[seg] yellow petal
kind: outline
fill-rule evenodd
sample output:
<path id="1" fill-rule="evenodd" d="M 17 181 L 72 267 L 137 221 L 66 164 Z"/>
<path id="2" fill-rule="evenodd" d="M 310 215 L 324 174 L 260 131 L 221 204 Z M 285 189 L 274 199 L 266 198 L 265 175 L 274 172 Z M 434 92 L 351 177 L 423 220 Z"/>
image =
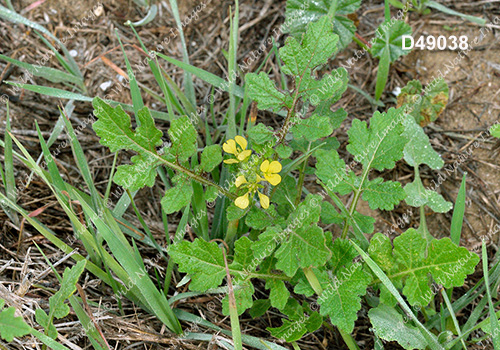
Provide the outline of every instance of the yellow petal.
<path id="1" fill-rule="evenodd" d="M 235 201 L 235 205 L 240 208 L 243 209 L 247 208 L 249 204 L 248 192 L 242 196 L 238 197 Z"/>
<path id="2" fill-rule="evenodd" d="M 269 163 L 270 164 L 268 160 L 266 160 L 261 164 L 260 169 L 261 171 L 265 173 L 268 172 L 269 167 Z"/>
<path id="3" fill-rule="evenodd" d="M 243 137 L 238 135 L 234 137 L 236 138 L 235 139 L 238 144 L 241 148 L 243 150 L 245 150 L 247 146 L 247 140 Z"/>
<path id="4" fill-rule="evenodd" d="M 264 179 L 258 175 L 256 175 L 257 182 L 265 181 L 265 179 Z"/>
<path id="5" fill-rule="evenodd" d="M 245 160 L 245 159 L 251 155 L 252 151 L 250 150 L 246 150 L 242 151 L 242 152 L 238 154 L 237 158 L 241 161 Z"/>
<path id="6" fill-rule="evenodd" d="M 275 186 L 281 182 L 281 176 L 278 174 L 264 174 L 264 175 L 266 179 L 271 185 Z"/>
<path id="7" fill-rule="evenodd" d="M 238 163 L 240 162 L 236 159 L 228 159 L 224 160 L 224 163 L 227 164 L 233 164 Z"/>
<path id="8" fill-rule="evenodd" d="M 277 161 L 272 161 L 269 166 L 268 172 L 273 173 L 279 173 L 282 169 L 282 165 Z"/>
<path id="9" fill-rule="evenodd" d="M 268 208 L 270 203 L 269 198 L 269 197 L 265 195 L 260 193 L 261 192 L 257 192 L 260 200 L 260 205 L 261 203 L 262 208 L 266 209 Z"/>
<path id="10" fill-rule="evenodd" d="M 236 178 L 235 183 L 236 187 L 240 187 L 242 184 L 247 183 L 247 181 L 244 175 L 241 175 Z"/>
<path id="11" fill-rule="evenodd" d="M 236 148 L 236 144 L 234 140 L 232 139 L 229 140 L 223 144 L 223 149 L 226 153 L 235 154 L 236 154 L 237 150 Z"/>

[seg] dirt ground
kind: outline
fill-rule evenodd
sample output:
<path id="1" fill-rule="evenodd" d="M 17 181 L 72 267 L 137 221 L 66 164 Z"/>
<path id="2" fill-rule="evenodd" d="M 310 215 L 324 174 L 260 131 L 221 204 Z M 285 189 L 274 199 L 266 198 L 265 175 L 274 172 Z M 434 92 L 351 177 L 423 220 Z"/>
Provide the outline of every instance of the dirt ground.
<path id="1" fill-rule="evenodd" d="M 424 17 L 412 12 L 408 20 L 416 38 L 422 34 L 467 36 L 470 42 L 478 36 L 479 45 L 450 69 L 451 63 L 457 56 L 457 51 L 415 50 L 392 65 L 388 84 L 382 99 L 386 108 L 396 105 L 396 97 L 391 92 L 415 78 L 427 84 L 442 71 L 450 89 L 449 103 L 439 120 L 425 128 L 435 149 L 441 154 L 447 165 L 453 165 L 467 150 L 473 153 L 453 172 L 440 171 L 447 176 L 439 190 L 447 200 L 454 202 L 464 172 L 468 173 L 466 219 L 461 244 L 471 249 L 477 246 L 480 236 L 488 233 L 500 220 L 500 145 L 486 133 L 487 128 L 500 119 L 500 25 L 490 26 L 483 39 L 479 26 L 434 10 Z M 84 75 L 88 96 L 106 96 L 120 102 L 131 103 L 129 89 L 122 86 L 119 71 L 109 62 L 126 71 L 115 30 L 120 34 L 133 67 L 144 58 L 132 45 L 139 44 L 124 22 L 140 20 L 146 14 L 130 0 L 102 0 L 104 11 L 96 20 L 81 28 L 67 43 L 68 50 L 76 50 L 76 60 Z M 17 246 L 20 228 L 0 211 L 0 297 L 28 311 L 48 304 L 48 296 L 44 288 L 51 290 L 57 286 L 54 276 L 47 273 L 36 285 L 30 286 L 30 280 L 48 268 L 32 242 L 39 244 L 49 256 L 57 260 L 64 255 L 28 225 L 24 228 L 21 246 Z M 102 306 L 94 308 L 107 339 L 119 349 L 139 348 L 150 349 L 206 349 L 208 344 L 194 341 L 179 345 L 155 319 L 125 300 L 123 305 L 128 316 L 118 316 L 116 301 L 111 290 L 86 272 L 84 285 L 90 299 Z M 230 0 L 205 0 L 206 10 L 184 28 L 192 64 L 222 77 L 226 77 L 224 52 L 228 47 Z M 0 94 L 10 94 L 13 132 L 36 158 L 41 153 L 35 127 L 35 120 L 47 137 L 57 121 L 59 100 L 24 91 L 14 95 L 0 79 Z M 239 62 L 260 45 L 284 20 L 285 1 L 241 0 Z M 59 36 L 78 25 L 98 1 L 48 0 L 32 8 L 33 0 L 12 1 L 17 11 Z M 18 203 L 29 212 L 47 206 L 38 217 L 65 240 L 72 236 L 71 225 L 49 190 L 39 179 L 34 177 L 29 187 L 20 189 Z M 0 53 L 33 64 L 48 51 L 29 28 L 0 20 Z M 87 126 L 80 135 L 98 190 L 105 191 L 113 158 L 105 147 L 101 146 L 91 127 Z M 335 135 L 341 143 L 340 154 L 346 161 L 350 159 L 345 150 L 348 129 L 353 118 L 368 119 L 374 111 L 372 105 L 358 93 L 348 89 L 338 104 L 348 112 L 348 117 Z M 137 29 L 146 47 L 154 49 L 176 25 L 166 1 L 159 3 L 159 14 L 153 22 Z M 150 198 L 161 198 L 162 187 L 158 185 L 138 192 L 137 203 L 158 241 L 164 242 L 160 203 Z M 223 328 L 230 329 L 229 319 L 224 317 L 219 298 L 209 296 L 190 299 L 178 306 L 207 319 Z M 382 2 L 369 0 L 357 11 L 359 36 L 368 40 L 372 38 L 384 11 Z M 374 95 L 377 60 L 366 55 L 349 71 L 350 83 Z M 500 14 L 500 3 L 496 1 L 445 1 L 445 5 L 465 13 L 482 17 L 490 22 Z M 346 349 L 336 329 L 323 327 L 300 342 L 301 349 Z M 242 328 L 245 333 L 271 339 L 265 328 L 279 326 L 281 321 L 278 312 L 270 312 L 265 317 L 253 321 L 247 313 L 242 316 Z M 409 207 L 404 202 L 393 212 L 374 212 L 364 205 L 359 211 L 377 218 L 376 232 L 387 230 Z M 366 349 L 373 349 L 373 338 L 365 309 L 361 309 L 354 334 L 357 343 Z M 427 224 L 434 237 L 448 236 L 452 213 L 438 214 L 428 212 Z M 82 183 L 69 147 L 57 157 L 66 179 L 74 184 Z M 383 173 L 384 177 L 407 183 L 412 181 L 413 169 L 400 161 L 395 170 Z M 83 348 L 89 345 L 84 338 L 77 339 L 78 329 L 71 320 L 59 330 L 65 338 Z M 18 82 L 23 71 L 0 61 L 0 78 Z M 157 89 L 151 71 L 134 69 L 141 86 Z M 329 64 L 333 69 L 354 55 L 357 45 L 353 42 Z M 77 102 L 73 122 L 81 123 L 92 110 L 90 103 Z M 181 59 L 181 42 L 177 39 L 164 47 L 163 54 Z M 181 18 L 190 16 L 201 1 L 188 0 L 180 3 Z M 280 116 L 259 112 L 258 120 L 276 128 L 281 124 Z M 211 87 L 195 78 L 195 89 L 201 106 Z M 426 186 L 438 179 L 439 172 L 424 168 L 420 170 Z M 183 75 L 179 68 L 163 63 L 173 79 L 181 84 Z M 410 222 L 400 230 L 418 226 L 420 213 L 414 207 Z M 15 164 L 16 178 L 25 178 L 28 170 L 19 161 Z M 148 95 L 144 95 L 145 103 L 154 109 L 167 110 Z M 5 130 L 6 107 L 0 103 L 0 134 Z M 498 250 L 498 233 L 488 242 L 492 257 Z M 313 192 L 319 190 L 312 176 L 306 179 L 306 187 Z M 218 117 L 227 107 L 228 95 L 217 104 Z M 36 77 L 30 83 L 65 88 Z M 143 256 L 154 256 L 154 250 L 144 246 L 140 248 Z M 274 58 L 265 62 L 265 69 L 276 71 Z M 28 348 L 31 342 L 10 344 L 15 349 Z M 472 286 L 483 274 L 478 271 L 469 279 Z M 166 132 L 169 123 L 157 121 L 157 125 Z M 255 289 L 266 294 L 264 286 L 256 282 Z M 53 57 L 46 66 L 60 67 Z M 132 211 L 126 218 L 136 222 Z M 125 154 L 118 158 L 119 163 L 129 157 Z M 339 234 L 339 228 L 332 227 L 333 234 Z M 461 294 L 467 285 L 454 291 Z M 214 341 L 209 349 L 218 349 Z M 103 83 L 110 85 L 104 92 Z M 75 242 L 74 248 L 84 249 Z M 59 143 L 67 137 L 62 134 Z M 174 215 L 171 222 L 180 219 Z M 176 232 L 171 224 L 170 233 Z"/>

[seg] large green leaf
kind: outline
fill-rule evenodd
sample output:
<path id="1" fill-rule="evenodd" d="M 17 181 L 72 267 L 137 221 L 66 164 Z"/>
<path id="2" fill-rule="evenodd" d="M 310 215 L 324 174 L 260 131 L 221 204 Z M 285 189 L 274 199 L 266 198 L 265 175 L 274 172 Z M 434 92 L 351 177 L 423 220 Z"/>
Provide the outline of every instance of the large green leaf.
<path id="1" fill-rule="evenodd" d="M 418 349 L 425 349 L 427 346 L 427 342 L 424 336 L 420 333 L 419 329 L 403 321 L 403 316 L 393 308 L 384 304 L 380 304 L 379 306 L 370 310 L 368 314 L 375 333 L 378 337 L 387 341 L 396 341 L 405 349 L 409 350 Z"/>
<path id="2" fill-rule="evenodd" d="M 357 11 L 361 4 L 361 0 L 323 0 L 315 1 L 293 0 L 288 0 L 286 8 L 286 20 L 282 27 L 284 32 L 288 32 L 292 35 L 299 37 L 303 34 L 308 23 L 313 22 L 328 15 L 333 17 L 333 32 L 339 36 L 339 49 L 342 50 L 352 41 L 356 28 L 354 24 L 347 16 Z"/>
<path id="3" fill-rule="evenodd" d="M 365 169 L 375 169 L 379 171 L 386 169 L 391 169 L 395 166 L 395 162 L 403 157 L 403 149 L 407 142 L 406 138 L 401 135 L 403 131 L 402 121 L 404 117 L 402 109 L 397 109 L 391 108 L 385 113 L 375 112 L 370 121 L 369 129 L 366 122 L 354 118 L 352 126 L 348 132 L 349 138 L 349 144 L 346 149 L 355 156 L 355 160 L 361 163 Z"/>
<path id="4" fill-rule="evenodd" d="M 323 231 L 317 224 L 320 217 L 321 205 L 320 207 L 321 197 L 318 195 L 308 195 L 306 198 L 291 215 L 287 222 L 287 227 L 283 232 L 285 236 L 275 254 L 278 261 L 275 266 L 289 276 L 294 276 L 298 268 L 315 267 L 324 265 L 331 255 L 331 251 L 327 248 L 325 235 Z"/>
<path id="5" fill-rule="evenodd" d="M 24 321 L 22 317 L 15 317 L 14 315 L 16 310 L 14 307 L 10 307 L 0 312 L 0 337 L 10 343 L 15 337 L 21 337 L 25 335 L 30 333 L 31 329 Z M 5 301 L 0 299 L 0 310 L 2 309 Z"/>
<path id="6" fill-rule="evenodd" d="M 411 28 L 408 24 L 401 20 L 385 20 L 379 27 L 376 32 L 375 40 L 371 49 L 371 53 L 375 57 L 382 59 L 384 56 L 388 58 L 390 63 L 394 62 L 400 57 L 409 53 L 411 51 L 402 49 L 403 40 L 403 36 L 412 34 Z"/>
<path id="7" fill-rule="evenodd" d="M 411 305 L 418 304 L 424 306 L 430 302 L 434 294 L 430 288 L 429 274 L 439 284 L 447 288 L 462 286 L 467 275 L 472 273 L 479 260 L 478 256 L 463 247 L 458 247 L 448 238 L 433 240 L 428 245 L 424 237 L 417 230 L 409 229 L 394 240 L 394 248 L 392 252 L 387 248 L 388 237 L 377 233 L 372 240 L 369 251 L 371 257 L 385 262 L 381 267 L 395 285 L 404 285 L 403 292 Z"/>
<path id="8" fill-rule="evenodd" d="M 136 117 L 141 124 L 133 131 L 130 118 L 120 106 L 114 108 L 109 105 L 99 98 L 94 98 L 93 105 L 98 119 L 93 125 L 93 129 L 100 138 L 100 143 L 110 148 L 111 153 L 121 150 L 131 150 L 139 153 L 132 158 L 133 165 L 123 165 L 118 168 L 114 179 L 116 183 L 132 190 L 136 190 L 146 186 L 153 186 L 156 175 L 156 167 L 161 161 L 156 151 L 156 147 L 162 144 L 161 138 L 163 133 L 155 127 L 153 119 L 147 107 L 140 110 Z"/>
<path id="9" fill-rule="evenodd" d="M 83 272 L 85 268 L 85 260 L 81 260 L 76 265 L 71 268 L 66 268 L 63 274 L 63 278 L 60 289 L 53 296 L 49 298 L 50 313 L 57 318 L 62 318 L 68 315 L 70 311 L 69 306 L 63 302 L 70 297 L 76 290 L 76 284 L 78 281 L 80 276 Z"/>

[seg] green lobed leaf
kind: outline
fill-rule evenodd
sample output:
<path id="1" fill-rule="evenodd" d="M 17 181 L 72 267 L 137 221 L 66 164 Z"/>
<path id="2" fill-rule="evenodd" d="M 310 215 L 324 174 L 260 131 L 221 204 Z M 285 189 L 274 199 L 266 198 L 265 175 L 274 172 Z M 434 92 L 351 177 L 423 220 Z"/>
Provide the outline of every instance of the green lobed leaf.
<path id="1" fill-rule="evenodd" d="M 191 202 L 192 197 L 194 192 L 191 182 L 190 178 L 183 176 L 178 176 L 173 179 L 177 183 L 172 187 L 167 190 L 161 201 L 162 207 L 166 214 L 171 214 L 180 210 Z"/>
<path id="2" fill-rule="evenodd" d="M 279 54 L 284 63 L 282 70 L 285 74 L 301 77 L 305 75 L 310 76 L 307 71 L 315 68 L 326 63 L 337 51 L 337 44 L 339 39 L 338 35 L 333 33 L 331 23 L 328 17 L 324 16 L 316 22 L 312 22 L 308 24 L 306 32 L 300 42 L 292 36 L 287 37 L 284 46 L 279 49 Z"/>
<path id="3" fill-rule="evenodd" d="M 354 156 L 356 161 L 361 162 L 365 169 L 375 169 L 379 171 L 386 169 L 391 169 L 395 166 L 395 162 L 403 157 L 403 150 L 407 142 L 406 138 L 401 135 L 403 131 L 402 121 L 405 116 L 402 109 L 397 109 L 391 108 L 385 113 L 381 113 L 376 111 L 370 121 L 369 129 L 366 122 L 354 119 L 351 127 L 348 132 L 349 138 L 349 144 L 346 149 Z"/>
<path id="4" fill-rule="evenodd" d="M 196 238 L 193 242 L 183 241 L 170 246 L 168 251 L 170 255 L 179 266 L 179 271 L 184 272 L 189 274 L 191 278 L 191 282 L 189 286 L 190 290 L 197 291 L 203 291 L 220 286 L 226 274 L 222 250 L 215 242 L 207 242 L 202 239 Z"/>
<path id="5" fill-rule="evenodd" d="M 201 155 L 201 163 L 200 165 L 202 170 L 206 172 L 210 172 L 222 162 L 222 153 L 221 149 L 219 145 L 216 144 L 205 147 Z"/>
<path id="6" fill-rule="evenodd" d="M 316 141 L 318 139 L 329 136 L 333 132 L 333 128 L 331 124 L 330 119 L 326 116 L 320 116 L 319 114 L 315 114 L 310 117 L 306 119 L 300 121 L 290 129 L 296 139 L 303 138 L 310 142 Z"/>
<path id="7" fill-rule="evenodd" d="M 380 304 L 378 307 L 371 309 L 368 313 L 375 333 L 378 337 L 387 341 L 395 341 L 400 344 L 403 348 L 408 350 L 417 349 L 425 349 L 428 343 L 417 327 L 413 326 L 407 322 L 404 322 L 402 315 L 393 308 L 384 304 Z"/>
<path id="8" fill-rule="evenodd" d="M 86 260 L 82 260 L 78 262 L 71 268 L 66 268 L 63 274 L 63 278 L 60 289 L 53 296 L 49 298 L 50 313 L 57 318 L 62 318 L 68 315 L 70 311 L 69 306 L 63 302 L 70 297 L 76 290 L 76 284 L 78 281 L 85 268 Z"/>
<path id="9" fill-rule="evenodd" d="M 449 89 L 446 81 L 442 78 L 435 78 L 424 90 L 421 83 L 419 80 L 412 80 L 403 88 L 398 96 L 397 103 L 397 107 L 406 107 L 409 113 L 420 126 L 424 126 L 436 120 L 443 111 L 448 103 L 449 93 Z"/>
<path id="10" fill-rule="evenodd" d="M 384 21 L 379 27 L 376 32 L 376 37 L 371 49 L 371 52 L 373 56 L 378 58 L 387 57 L 391 63 L 395 62 L 400 57 L 409 53 L 411 51 L 402 49 L 402 39 L 403 35 L 411 35 L 412 31 L 410 26 L 402 20 L 395 20 L 393 19 Z"/>
<path id="11" fill-rule="evenodd" d="M 275 139 L 273 131 L 270 127 L 267 126 L 262 123 L 258 123 L 258 124 L 252 127 L 248 132 L 248 136 L 253 145 L 253 143 L 261 145 L 274 140 Z"/>
<path id="12" fill-rule="evenodd" d="M 406 196 L 406 194 L 399 182 L 385 181 L 381 178 L 377 178 L 373 180 L 365 183 L 363 189 L 363 194 L 362 198 L 369 203 L 370 208 L 373 209 L 393 210 L 395 206 L 399 204 Z"/>
<path id="13" fill-rule="evenodd" d="M 304 2 L 303 0 L 288 0 L 286 7 L 286 20 L 282 27 L 283 31 L 299 38 L 303 34 L 308 23 L 316 21 L 320 18 L 330 15 L 333 17 L 333 32 L 339 36 L 339 49 L 342 50 L 352 41 L 356 28 L 354 24 L 347 16 L 357 11 L 361 4 L 361 0 L 328 0 Z"/>
<path id="14" fill-rule="evenodd" d="M 310 315 L 304 314 L 302 317 L 296 320 L 292 320 L 282 319 L 283 325 L 279 327 L 273 328 L 265 328 L 270 332 L 272 336 L 279 339 L 283 339 L 287 342 L 294 342 L 300 339 L 306 333 L 311 333 L 318 329 L 321 325 L 324 319 L 316 312 L 314 312 Z"/>
<path id="15" fill-rule="evenodd" d="M 296 211 L 291 214 L 287 221 L 287 227 L 284 231 L 286 237 L 282 242 L 275 254 L 278 261 L 275 266 L 284 272 L 288 276 L 293 276 L 299 267 L 315 267 L 324 265 L 331 255 L 330 251 L 326 245 L 326 241 L 324 232 L 317 224 L 320 217 L 321 205 L 321 197 L 318 195 L 308 195 L 304 201 L 299 205 Z"/>
<path id="16" fill-rule="evenodd" d="M 238 315 L 242 315 L 246 310 L 251 308 L 253 304 L 253 299 L 252 299 L 255 289 L 250 281 L 245 281 L 245 282 L 233 284 L 235 288 L 234 293 Z M 230 314 L 229 310 L 229 306 L 228 295 L 226 295 L 222 300 L 223 314 L 227 316 Z"/>
<path id="17" fill-rule="evenodd" d="M 174 155 L 181 163 L 189 159 L 192 155 L 196 153 L 197 149 L 197 134 L 196 130 L 190 120 L 187 116 L 183 116 L 179 118 L 172 121 L 170 127 L 168 131 L 169 136 L 172 143 L 170 150 L 170 154 Z"/>
<path id="18" fill-rule="evenodd" d="M 350 245 L 348 241 L 337 238 L 334 243 L 332 249 L 333 255 L 330 263 L 332 270 L 332 277 L 325 273 L 317 275 L 323 288 L 323 292 L 318 299 L 321 314 L 330 317 L 332 324 L 349 333 L 354 329 L 354 323 L 357 319 L 357 313 L 361 307 L 361 298 L 366 292 L 367 287 L 371 281 L 370 275 L 363 270 L 363 265 L 359 262 L 353 262 L 354 257 L 357 255 Z"/>
<path id="19" fill-rule="evenodd" d="M 31 329 L 24 321 L 22 317 L 15 317 L 14 315 L 16 310 L 14 307 L 10 307 L 0 312 L 0 337 L 6 341 L 11 343 L 14 337 L 21 337 L 30 333 Z M 3 300 L 1 300 L 2 304 L 3 306 Z"/>
<path id="20" fill-rule="evenodd" d="M 369 249 L 370 257 L 385 261 L 384 266 L 379 266 L 387 273 L 388 277 L 398 285 L 404 284 L 403 293 L 411 305 L 418 304 L 424 306 L 431 301 L 433 294 L 430 288 L 429 273 L 435 281 L 446 288 L 462 286 L 467 275 L 472 273 L 479 260 L 478 256 L 463 247 L 457 247 L 448 237 L 440 240 L 432 240 L 428 246 L 426 241 L 419 232 L 413 229 L 409 229 L 394 240 L 394 248 L 391 254 L 387 248 L 382 250 L 379 245 Z M 377 241 L 389 239 L 378 235 Z M 375 244 L 373 238 L 370 246 Z M 393 260 L 394 266 L 389 265 Z"/>
<path id="21" fill-rule="evenodd" d="M 50 338 L 55 339 L 57 338 L 57 331 L 54 325 L 50 320 L 49 317 L 44 310 L 43 310 L 39 308 L 35 310 L 35 314 L 36 322 L 40 325 L 46 330 L 48 334 L 47 334 Z"/>
<path id="22" fill-rule="evenodd" d="M 447 212 L 452 209 L 453 206 L 451 202 L 446 201 L 443 196 L 435 191 L 429 189 L 425 189 L 419 177 L 418 177 L 411 183 L 407 184 L 404 188 L 404 190 L 407 196 L 405 200 L 408 205 L 415 207 L 420 207 L 424 205 L 428 206 L 435 212 L 439 213 L 443 213 Z"/>
<path id="23" fill-rule="evenodd" d="M 146 107 L 140 110 L 137 115 L 137 119 L 140 124 L 134 131 L 132 128 L 130 117 L 125 113 L 121 106 L 114 108 L 107 104 L 100 98 L 96 97 L 93 101 L 94 111 L 98 119 L 93 125 L 93 129 L 100 138 L 100 143 L 105 146 L 109 147 L 111 152 L 116 152 L 120 150 L 131 150 L 137 153 L 132 159 L 133 165 L 123 165 L 118 168 L 114 178 L 115 183 L 132 190 L 136 190 L 146 186 L 152 187 L 154 183 L 156 175 L 156 167 L 159 163 L 157 156 L 156 147 L 162 144 L 161 138 L 162 132 L 155 127 L 153 119 L 149 111 Z"/>
<path id="24" fill-rule="evenodd" d="M 404 158 L 407 163 L 412 166 L 415 167 L 422 164 L 426 164 L 432 169 L 442 169 L 444 162 L 441 157 L 432 147 L 429 140 L 422 127 L 417 124 L 412 118 L 406 118 L 403 122 L 405 130 L 402 135 L 407 138 L 408 142 L 404 149 Z"/>
<path id="25" fill-rule="evenodd" d="M 249 86 L 248 91 L 248 96 L 257 102 L 259 109 L 263 110 L 270 109 L 276 112 L 280 111 L 280 110 L 285 107 L 291 108 L 291 102 L 285 94 L 277 90 L 275 84 L 264 71 L 258 74 L 252 73 L 247 74 L 245 78 L 246 82 Z"/>

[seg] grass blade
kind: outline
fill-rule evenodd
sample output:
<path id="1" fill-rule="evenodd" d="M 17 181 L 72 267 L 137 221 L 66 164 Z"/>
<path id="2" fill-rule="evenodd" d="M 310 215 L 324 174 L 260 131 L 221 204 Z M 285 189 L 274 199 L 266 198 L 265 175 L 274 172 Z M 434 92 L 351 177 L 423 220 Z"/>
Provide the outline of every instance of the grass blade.
<path id="1" fill-rule="evenodd" d="M 446 7 L 441 4 L 431 0 L 425 2 L 425 5 L 429 7 L 433 8 L 447 14 L 451 15 L 458 16 L 469 21 L 480 25 L 483 26 L 486 24 L 486 20 L 481 18 L 464 14 L 458 12 L 453 10 Z"/>
<path id="2" fill-rule="evenodd" d="M 156 55 L 164 59 L 168 62 L 177 66 L 182 69 L 191 73 L 197 77 L 214 86 L 217 88 L 229 93 L 231 93 L 231 83 L 216 75 L 199 68 L 167 56 L 161 53 L 156 52 Z M 233 92 L 235 96 L 242 98 L 244 97 L 244 89 L 236 85 Z"/>
<path id="3" fill-rule="evenodd" d="M 500 350 L 500 341 L 499 326 L 497 317 L 495 312 L 495 308 L 492 299 L 489 282 L 488 259 L 486 245 L 485 241 L 483 239 L 482 244 L 482 256 L 483 270 L 488 301 L 490 317 L 490 323 L 491 327 L 490 332 L 492 337 L 494 349 L 496 350 Z"/>
<path id="4" fill-rule="evenodd" d="M 5 190 L 7 196 L 12 202 L 17 203 L 17 190 L 15 181 L 13 161 L 13 156 L 12 139 L 10 135 L 11 130 L 9 102 L 7 100 L 6 109 L 6 128 L 4 138 L 4 158 L 5 172 L 2 177 L 4 182 Z M 19 218 L 15 212 L 7 208 L 6 213 L 16 226 L 19 225 Z"/>
<path id="5" fill-rule="evenodd" d="M 463 221 L 465 210 L 466 186 L 466 173 L 464 173 L 460 188 L 458 194 L 455 204 L 455 207 L 453 213 L 451 224 L 451 237 L 452 242 L 458 246 L 460 245 L 460 241 L 462 229 Z"/>
<path id="6" fill-rule="evenodd" d="M 10 10 L 0 5 L 0 17 L 14 23 L 20 23 L 32 28 L 48 36 L 56 42 L 59 47 L 63 52 L 68 61 L 68 63 L 71 67 L 73 72 L 78 72 L 78 75 L 83 79 L 83 77 L 73 57 L 69 53 L 67 49 L 56 36 L 55 36 L 48 30 L 42 26 L 36 23 L 29 20 L 13 11 Z"/>
<path id="7" fill-rule="evenodd" d="M 171 6 L 172 12 L 176 22 L 177 26 L 182 45 L 183 53 L 183 62 L 189 65 L 189 56 L 185 40 L 182 23 L 180 19 L 179 11 L 178 7 L 177 0 L 168 0 Z M 196 105 L 196 99 L 195 94 L 194 87 L 191 75 L 189 71 L 185 71 L 184 76 L 184 84 L 187 96 L 192 105 Z"/>
<path id="8" fill-rule="evenodd" d="M 226 132 L 226 139 L 230 139 L 236 137 L 236 105 L 234 93 L 236 86 L 236 81 L 237 73 L 236 69 L 237 65 L 237 56 L 239 20 L 239 7 L 238 0 L 235 0 L 235 6 L 234 17 L 230 17 L 230 41 L 229 46 L 228 69 L 228 76 L 230 83 L 230 87 L 228 117 L 228 128 Z"/>
<path id="9" fill-rule="evenodd" d="M 27 71 L 33 75 L 43 78 L 53 83 L 63 83 L 65 82 L 74 84 L 79 86 L 81 84 L 81 80 L 73 75 L 50 67 L 38 66 L 20 61 L 0 54 L 0 58 L 6 61 Z"/>

